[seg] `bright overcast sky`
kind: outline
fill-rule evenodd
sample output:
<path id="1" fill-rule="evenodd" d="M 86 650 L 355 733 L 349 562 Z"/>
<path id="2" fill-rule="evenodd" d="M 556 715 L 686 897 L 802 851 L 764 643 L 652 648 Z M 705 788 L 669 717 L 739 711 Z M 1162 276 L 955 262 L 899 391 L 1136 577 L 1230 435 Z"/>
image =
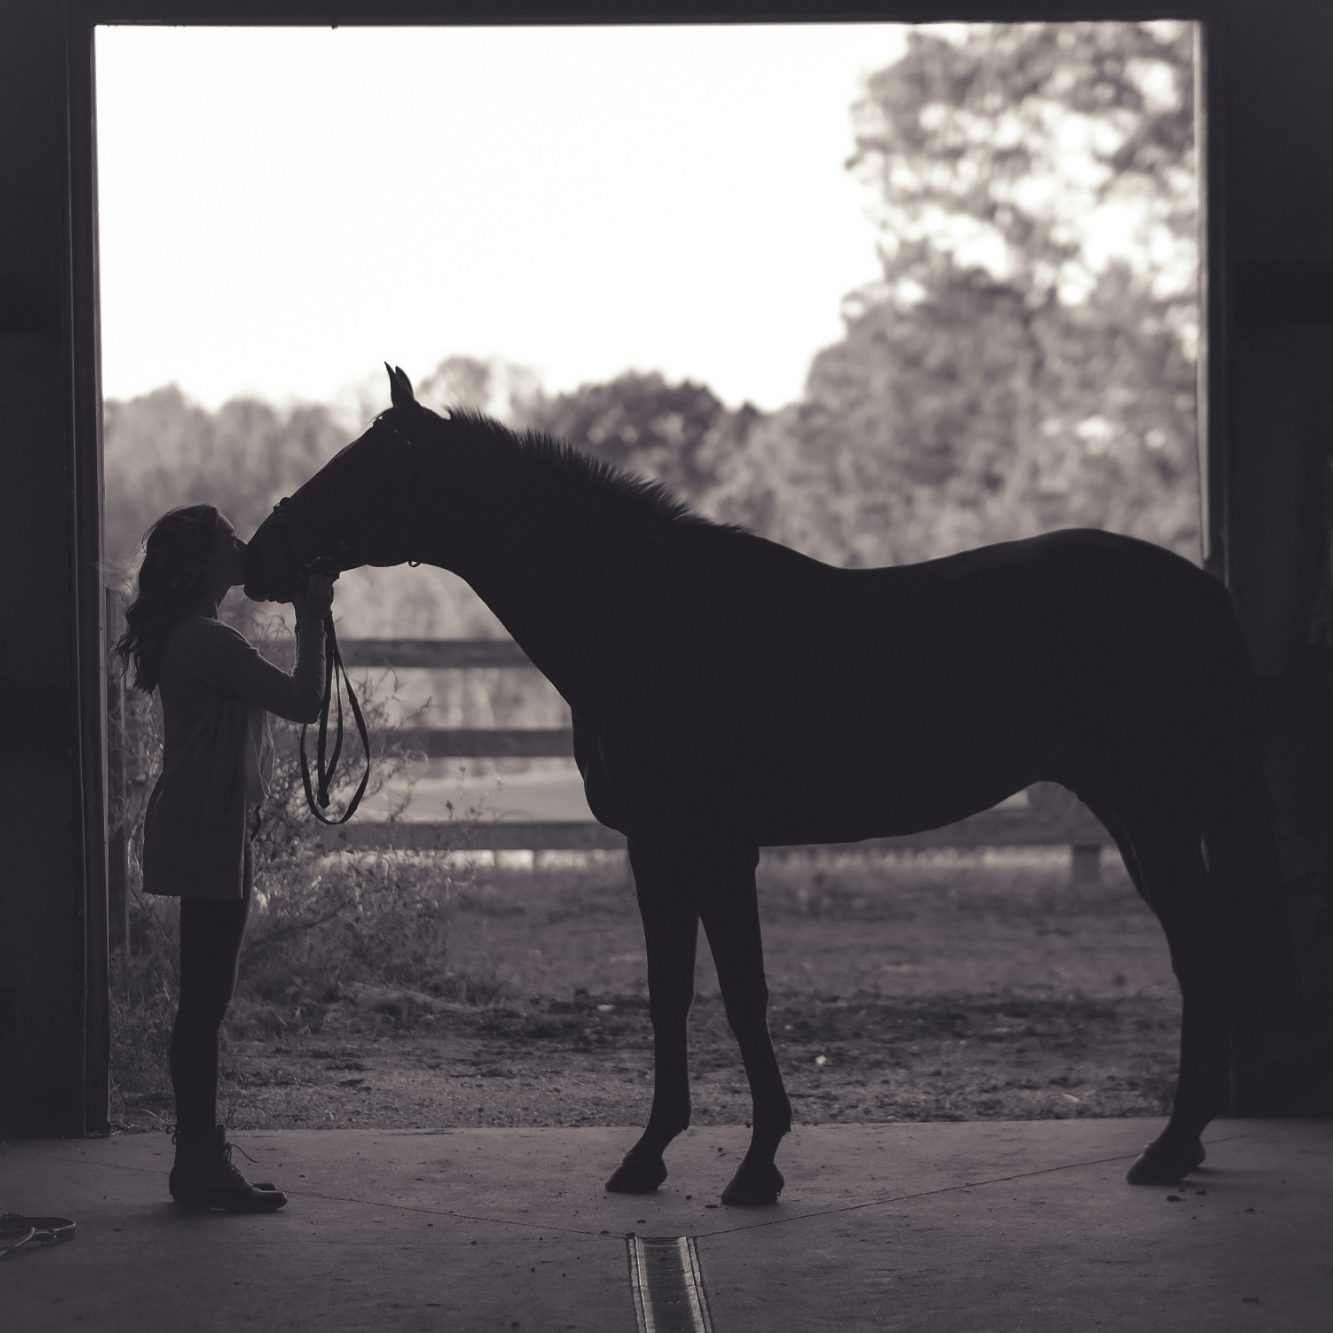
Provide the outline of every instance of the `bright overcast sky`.
<path id="1" fill-rule="evenodd" d="M 843 167 L 852 147 L 851 107 L 862 77 L 901 53 L 904 29 L 887 25 L 514 29 L 300 29 L 100 28 L 96 42 L 103 394 L 123 398 L 172 382 L 209 407 L 236 393 L 327 401 L 389 360 L 422 377 L 448 355 L 499 356 L 534 367 L 554 390 L 640 368 L 703 381 L 728 402 L 775 408 L 799 396 L 812 353 L 840 336 L 839 298 L 877 274 L 869 194 Z"/>

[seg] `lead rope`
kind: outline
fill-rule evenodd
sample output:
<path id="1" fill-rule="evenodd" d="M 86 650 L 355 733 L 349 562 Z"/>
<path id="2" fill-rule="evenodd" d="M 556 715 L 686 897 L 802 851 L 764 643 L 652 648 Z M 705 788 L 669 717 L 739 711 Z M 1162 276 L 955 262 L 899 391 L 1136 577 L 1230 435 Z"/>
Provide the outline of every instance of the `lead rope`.
<path id="1" fill-rule="evenodd" d="M 310 767 L 306 752 L 307 723 L 302 726 L 299 751 L 304 790 L 309 809 L 318 821 L 327 825 L 338 825 L 348 821 L 357 808 L 367 788 L 371 770 L 368 733 L 361 708 L 344 668 L 337 642 L 331 610 L 325 617 L 325 684 L 319 719 L 316 758 L 317 793 L 312 783 Z M 365 769 L 360 782 L 345 811 L 340 816 L 330 817 L 324 813 L 330 802 L 329 791 L 342 750 L 343 738 L 343 711 L 341 695 L 344 690 L 361 740 L 365 758 Z M 326 750 L 330 709 L 336 704 L 336 731 L 332 755 L 326 759 Z"/>

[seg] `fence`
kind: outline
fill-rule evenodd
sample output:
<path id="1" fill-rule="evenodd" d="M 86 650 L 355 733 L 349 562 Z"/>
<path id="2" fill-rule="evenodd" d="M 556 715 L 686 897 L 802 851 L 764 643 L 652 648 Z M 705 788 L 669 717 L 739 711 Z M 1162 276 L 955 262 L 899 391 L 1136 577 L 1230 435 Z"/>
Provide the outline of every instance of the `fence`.
<path id="1" fill-rule="evenodd" d="M 1038 784 L 1016 800 L 939 829 L 852 844 L 860 851 L 1067 846 L 1073 883 L 1096 882 L 1100 876 L 1101 847 L 1109 840 L 1104 827 L 1069 793 L 1054 784 Z M 339 643 L 347 668 L 420 668 L 466 670 L 502 668 L 536 669 L 513 640 L 352 639 Z M 399 738 L 429 758 L 571 758 L 573 730 L 566 726 L 554 728 L 400 728 Z M 577 851 L 624 850 L 624 836 L 589 819 L 585 822 L 499 819 L 479 826 L 469 845 L 486 850 Z M 391 825 L 379 820 L 357 820 L 322 831 L 329 847 L 350 850 L 400 849 L 431 850 L 446 843 L 446 824 L 430 821 L 400 820 Z M 113 827 L 108 850 L 111 931 L 114 943 L 123 936 L 126 905 L 127 829 Z M 122 696 L 119 674 L 112 670 L 108 683 L 109 789 L 114 798 L 121 784 Z M 109 636 L 120 633 L 122 610 L 120 597 L 108 591 L 107 620 Z"/>
<path id="2" fill-rule="evenodd" d="M 988 810 L 942 828 L 853 844 L 859 850 L 1068 846 L 1072 880 L 1086 883 L 1099 878 L 1101 849 L 1109 839 L 1104 827 L 1070 793 L 1052 783 L 1028 788 L 1023 799 Z M 535 668 L 513 640 L 448 640 L 362 639 L 341 642 L 344 663 L 350 668 L 429 668 L 434 669 Z M 569 758 L 572 754 L 572 730 L 565 728 L 401 729 L 400 734 L 412 747 L 433 758 Z M 590 820 L 586 822 L 497 820 L 480 830 L 474 845 L 491 850 L 623 850 L 624 836 Z M 368 850 L 391 845 L 405 849 L 428 849 L 439 844 L 443 826 L 432 822 L 401 821 L 390 829 L 380 822 L 352 822 L 329 832 L 331 845 Z"/>

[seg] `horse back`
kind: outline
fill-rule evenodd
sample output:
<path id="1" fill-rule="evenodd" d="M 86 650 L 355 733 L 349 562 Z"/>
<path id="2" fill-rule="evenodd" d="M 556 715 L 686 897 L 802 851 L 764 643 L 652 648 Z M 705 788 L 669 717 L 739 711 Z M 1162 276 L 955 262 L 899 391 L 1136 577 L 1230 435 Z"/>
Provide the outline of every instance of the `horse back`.
<path id="1" fill-rule="evenodd" d="M 1113 736 L 1128 726 L 1149 729 L 1172 714 L 1229 612 L 1219 584 L 1186 561 L 1150 543 L 1093 530 L 1071 530 L 982 548 L 916 564 L 865 570 L 838 569 L 749 534 L 705 529 L 690 548 L 676 554 L 655 634 L 635 674 L 641 692 L 616 717 L 584 721 L 581 763 L 590 792 L 618 828 L 633 810 L 672 811 L 675 819 L 746 821 L 760 843 L 837 841 L 935 826 L 972 813 L 1041 778 L 1055 778 L 1096 730 Z"/>

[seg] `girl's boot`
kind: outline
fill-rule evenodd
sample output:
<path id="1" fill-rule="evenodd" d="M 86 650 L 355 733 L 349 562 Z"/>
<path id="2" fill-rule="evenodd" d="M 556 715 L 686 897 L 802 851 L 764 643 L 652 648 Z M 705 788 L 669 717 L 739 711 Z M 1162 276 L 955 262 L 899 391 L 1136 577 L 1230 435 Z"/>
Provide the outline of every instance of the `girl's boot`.
<path id="1" fill-rule="evenodd" d="M 169 1177 L 169 1188 L 174 1202 L 183 1207 L 239 1212 L 270 1212 L 281 1208 L 287 1201 L 287 1196 L 272 1185 L 251 1183 L 231 1161 L 233 1146 L 226 1141 L 225 1126 L 217 1125 L 200 1129 L 174 1128 L 175 1161 Z"/>

